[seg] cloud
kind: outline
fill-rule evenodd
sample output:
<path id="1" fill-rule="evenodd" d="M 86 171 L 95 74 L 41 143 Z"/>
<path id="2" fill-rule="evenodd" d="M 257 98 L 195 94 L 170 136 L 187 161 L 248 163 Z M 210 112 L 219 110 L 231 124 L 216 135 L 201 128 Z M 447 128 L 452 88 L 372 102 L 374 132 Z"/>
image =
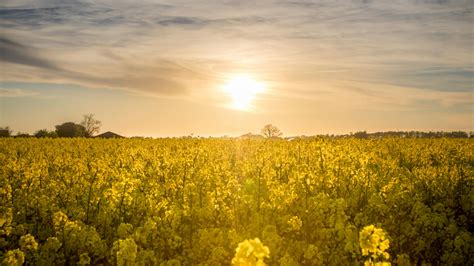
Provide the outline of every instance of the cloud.
<path id="1" fill-rule="evenodd" d="M 182 25 L 197 25 L 197 26 L 206 24 L 204 23 L 206 22 L 202 20 L 197 18 L 187 17 L 170 17 L 172 18 L 168 18 L 161 20 L 158 21 L 158 24 L 165 26 Z"/>
<path id="2" fill-rule="evenodd" d="M 411 67 L 407 67 L 390 72 L 388 72 L 384 78 L 394 84 L 402 86 L 421 88 L 427 90 L 459 92 L 467 92 L 472 91 L 474 82 L 474 69 L 470 66 L 465 66 L 459 65 L 454 67 L 446 66 L 438 66 L 415 68 Z"/>
<path id="3" fill-rule="evenodd" d="M 351 82 L 351 84 L 340 84 L 339 91 L 342 94 L 346 94 L 353 99 L 352 103 L 356 104 L 358 108 L 375 111 L 380 110 L 396 110 L 401 112 L 411 110 L 435 110 L 466 111 L 470 112 L 474 111 L 472 104 L 474 94 L 470 91 L 449 91 L 427 90 L 423 88 L 388 84 L 356 82 Z"/>
<path id="4" fill-rule="evenodd" d="M 38 95 L 39 93 L 31 90 L 12 88 L 0 88 L 0 97 L 18 98 L 19 97 L 29 97 Z"/>
<path id="5" fill-rule="evenodd" d="M 52 62 L 39 56 L 33 48 L 23 45 L 4 37 L 0 37 L 0 61 L 18 64 L 31 66 L 53 70 L 59 70 L 59 68 Z"/>
<path id="6" fill-rule="evenodd" d="M 172 62 L 162 61 L 158 62 L 154 65 L 143 65 L 125 62 L 118 56 L 114 57 L 113 53 L 105 52 L 106 56 L 119 62 L 119 64 L 113 69 L 115 73 L 107 73 L 107 68 L 100 74 L 92 72 L 86 68 L 72 69 L 68 69 L 59 65 L 41 57 L 41 50 L 18 43 L 7 38 L 0 38 L 0 61 L 4 64 L 8 63 L 10 67 L 4 71 L 4 76 L 10 80 L 17 77 L 23 81 L 34 82 L 50 82 L 55 80 L 67 83 L 89 86 L 87 87 L 121 89 L 149 95 L 178 95 L 186 93 L 186 87 L 179 81 L 175 80 L 177 76 L 185 76 L 192 80 L 197 74 Z M 36 77 L 34 74 L 26 77 L 20 73 L 24 71 L 22 66 L 38 68 Z M 20 91 L 14 90 L 9 90 L 4 92 L 5 97 L 21 96 Z"/>

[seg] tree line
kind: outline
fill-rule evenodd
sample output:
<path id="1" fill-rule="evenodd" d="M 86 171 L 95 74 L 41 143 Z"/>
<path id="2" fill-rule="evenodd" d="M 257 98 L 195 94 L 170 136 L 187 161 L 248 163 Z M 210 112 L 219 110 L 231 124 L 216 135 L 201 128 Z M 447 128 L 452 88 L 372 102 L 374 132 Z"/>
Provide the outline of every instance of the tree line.
<path id="1" fill-rule="evenodd" d="M 44 129 L 38 130 L 32 135 L 25 133 L 19 132 L 14 136 L 12 134 L 12 130 L 8 127 L 0 127 L 0 137 L 32 137 L 42 138 L 47 137 L 51 138 L 60 137 L 92 137 L 100 131 L 101 123 L 100 121 L 94 118 L 94 114 L 88 114 L 83 116 L 83 120 L 78 124 L 71 122 L 66 122 L 55 126 L 55 130 L 51 131 Z M 369 133 L 365 131 L 358 131 L 358 132 L 346 134 L 332 134 L 309 136 L 304 136 L 286 137 L 288 139 L 318 137 L 327 138 L 347 138 L 370 139 L 384 138 L 388 137 L 403 138 L 470 138 L 474 137 L 474 132 L 454 131 L 449 132 L 445 131 L 431 131 L 427 132 L 421 131 L 390 131 Z M 272 138 L 281 138 L 283 134 L 279 128 L 271 124 L 267 124 L 261 129 L 260 134 L 247 133 L 237 138 L 249 139 Z M 193 137 L 191 133 L 190 137 Z"/>
<path id="2" fill-rule="evenodd" d="M 448 132 L 444 131 L 433 131 L 428 132 L 416 131 L 394 131 L 380 132 L 368 133 L 365 131 L 358 131 L 360 132 L 351 133 L 349 136 L 357 138 L 381 138 L 388 137 L 411 138 L 469 138 L 473 136 L 473 132 L 455 131 Z"/>
<path id="3" fill-rule="evenodd" d="M 94 114 L 88 114 L 83 116 L 83 120 L 78 124 L 71 122 L 66 122 L 55 126 L 55 130 L 50 131 L 46 129 L 41 129 L 37 131 L 32 135 L 26 133 L 18 132 L 14 137 L 32 137 L 43 138 L 47 137 L 51 138 L 62 137 L 92 137 L 99 132 L 101 126 L 101 122 L 94 118 Z M 9 127 L 0 128 L 0 137 L 13 137 L 12 131 Z"/>

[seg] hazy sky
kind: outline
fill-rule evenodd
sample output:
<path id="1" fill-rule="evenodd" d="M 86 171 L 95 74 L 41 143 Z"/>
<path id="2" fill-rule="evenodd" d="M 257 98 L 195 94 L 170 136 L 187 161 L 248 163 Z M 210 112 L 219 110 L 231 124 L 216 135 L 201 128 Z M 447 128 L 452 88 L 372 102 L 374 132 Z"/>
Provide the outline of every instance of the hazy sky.
<path id="1" fill-rule="evenodd" d="M 125 135 L 167 136 L 194 135 L 239 135 L 249 132 L 257 132 L 267 123 L 276 124 L 287 136 L 296 134 L 345 133 L 361 130 L 374 131 L 399 130 L 474 130 L 474 52 L 474 1 L 424 0 L 359 1 L 355 0 L 285 1 L 225 1 L 203 0 L 132 1 L 20 0 L 0 0 L 0 126 L 10 126 L 13 130 L 32 133 L 41 128 L 53 129 L 55 125 L 68 121 L 79 122 L 83 114 L 92 113 L 103 123 L 102 131 L 110 130 Z M 233 110 L 229 104 L 232 100 L 223 88 L 228 80 L 240 73 L 246 73 L 266 86 L 266 90 L 256 95 L 250 110 Z"/>

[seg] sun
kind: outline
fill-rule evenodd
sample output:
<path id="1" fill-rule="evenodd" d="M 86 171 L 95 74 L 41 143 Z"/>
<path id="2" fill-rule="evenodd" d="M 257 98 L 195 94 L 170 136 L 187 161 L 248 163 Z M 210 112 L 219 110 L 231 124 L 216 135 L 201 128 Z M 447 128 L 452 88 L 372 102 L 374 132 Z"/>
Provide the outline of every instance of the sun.
<path id="1" fill-rule="evenodd" d="M 252 107 L 252 101 L 256 96 L 258 94 L 262 92 L 266 89 L 264 84 L 256 80 L 248 74 L 238 74 L 232 76 L 223 87 L 224 92 L 228 94 L 232 100 L 231 107 L 238 110 L 250 110 Z"/>

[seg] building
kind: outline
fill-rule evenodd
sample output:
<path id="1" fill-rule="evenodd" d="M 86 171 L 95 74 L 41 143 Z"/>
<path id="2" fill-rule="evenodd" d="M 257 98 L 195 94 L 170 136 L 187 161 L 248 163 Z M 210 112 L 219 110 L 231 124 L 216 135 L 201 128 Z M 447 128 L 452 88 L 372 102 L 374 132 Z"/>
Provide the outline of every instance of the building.
<path id="1" fill-rule="evenodd" d="M 94 137 L 97 138 L 125 138 L 122 136 L 117 134 L 110 131 L 107 131 L 107 132 L 100 134 Z"/>

